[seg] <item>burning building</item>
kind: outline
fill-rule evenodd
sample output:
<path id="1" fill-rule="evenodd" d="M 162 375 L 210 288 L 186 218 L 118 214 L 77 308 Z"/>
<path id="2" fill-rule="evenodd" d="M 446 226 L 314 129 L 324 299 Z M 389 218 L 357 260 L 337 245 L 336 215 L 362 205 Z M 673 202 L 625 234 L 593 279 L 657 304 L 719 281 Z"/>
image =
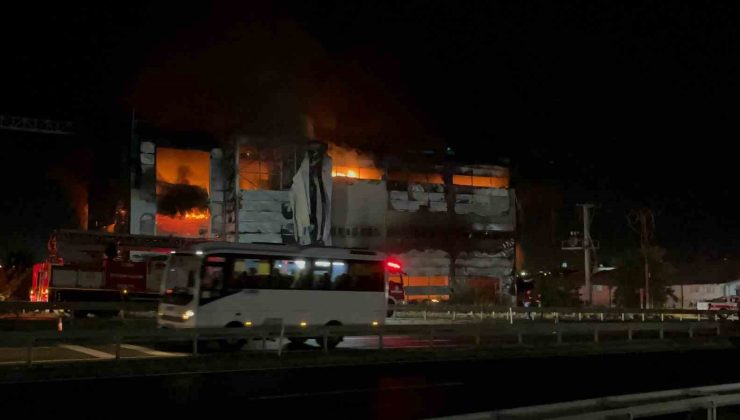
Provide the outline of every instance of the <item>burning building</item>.
<path id="1" fill-rule="evenodd" d="M 162 234 L 187 237 L 198 237 L 245 243 L 301 243 L 301 231 L 317 223 L 322 233 L 315 237 L 325 245 L 380 250 L 396 258 L 404 267 L 404 284 L 408 300 L 444 300 L 453 295 L 468 296 L 475 300 L 509 302 L 515 252 L 516 210 L 514 189 L 510 188 L 508 167 L 488 165 L 460 165 L 431 154 L 374 155 L 332 144 L 322 150 L 318 172 L 309 169 L 309 142 L 281 142 L 276 146 L 267 141 L 240 136 L 206 150 L 181 148 L 144 138 L 138 143 L 131 193 L 131 234 Z M 304 183 L 320 201 L 296 200 L 296 182 Z M 309 216 L 319 211 L 324 216 L 301 222 L 302 206 L 310 207 Z"/>

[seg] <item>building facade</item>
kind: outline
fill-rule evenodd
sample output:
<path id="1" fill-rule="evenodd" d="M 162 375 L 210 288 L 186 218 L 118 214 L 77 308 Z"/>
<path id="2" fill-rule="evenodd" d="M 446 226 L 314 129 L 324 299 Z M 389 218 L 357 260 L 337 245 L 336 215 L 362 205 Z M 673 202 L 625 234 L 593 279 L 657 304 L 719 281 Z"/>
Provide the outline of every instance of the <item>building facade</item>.
<path id="1" fill-rule="evenodd" d="M 405 290 L 409 301 L 444 300 L 453 296 L 480 301 L 509 302 L 514 265 L 517 218 L 515 193 L 510 184 L 508 168 L 502 166 L 466 165 L 451 162 L 445 156 L 414 153 L 390 156 L 380 156 L 329 144 L 328 154 L 331 158 L 330 227 L 332 246 L 373 249 L 384 252 L 399 260 L 403 266 Z M 290 189 L 293 179 L 305 155 L 306 142 L 281 142 L 242 137 L 233 138 L 214 147 L 182 148 L 172 143 L 144 136 L 135 141 L 132 150 L 133 165 L 130 198 L 130 233 L 198 237 L 242 243 L 295 243 Z"/>

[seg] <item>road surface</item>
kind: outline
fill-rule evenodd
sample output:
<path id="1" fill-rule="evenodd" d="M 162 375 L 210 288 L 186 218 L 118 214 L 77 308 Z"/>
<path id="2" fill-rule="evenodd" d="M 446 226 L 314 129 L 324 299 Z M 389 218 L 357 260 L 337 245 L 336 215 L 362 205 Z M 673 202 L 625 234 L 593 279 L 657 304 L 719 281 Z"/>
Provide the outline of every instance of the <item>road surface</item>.
<path id="1" fill-rule="evenodd" d="M 116 359 L 116 348 L 114 344 L 86 345 L 75 343 L 61 344 L 33 347 L 33 363 L 78 362 L 89 362 Z M 188 346 L 174 346 L 180 351 L 164 350 L 158 346 L 152 346 L 130 343 L 125 343 L 121 345 L 120 357 L 124 359 L 132 359 L 172 357 L 181 357 L 190 355 Z M 398 336 L 384 337 L 383 343 L 385 348 L 404 348 L 408 349 L 427 348 L 430 343 L 428 339 Z M 0 348 L 0 365 L 19 365 L 27 362 L 27 349 L 22 347 Z M 378 345 L 378 337 L 352 337 L 344 339 L 337 349 L 376 349 Z M 290 344 L 287 340 L 283 345 L 283 351 L 319 351 L 320 349 L 312 339 L 301 345 Z M 460 346 L 466 344 L 465 340 L 434 339 L 432 345 L 439 348 Z M 252 341 L 242 351 L 262 351 L 262 341 Z M 218 351 L 217 346 L 211 343 L 205 343 L 201 350 L 205 352 L 213 352 Z M 266 341 L 265 348 L 269 351 L 277 351 L 278 345 L 277 341 Z"/>
<path id="2" fill-rule="evenodd" d="M 185 373 L 129 377 L 65 380 L 0 385 L 6 407 L 31 418 L 53 416 L 63 413 L 76 419 L 122 418 L 126 419 L 165 416 L 169 418 L 268 418 L 294 417 L 328 419 L 413 419 L 622 394 L 716 384 L 740 381 L 740 375 L 734 367 L 739 353 L 734 351 L 703 351 L 494 360 L 444 361 L 418 363 L 269 369 L 241 372 Z"/>

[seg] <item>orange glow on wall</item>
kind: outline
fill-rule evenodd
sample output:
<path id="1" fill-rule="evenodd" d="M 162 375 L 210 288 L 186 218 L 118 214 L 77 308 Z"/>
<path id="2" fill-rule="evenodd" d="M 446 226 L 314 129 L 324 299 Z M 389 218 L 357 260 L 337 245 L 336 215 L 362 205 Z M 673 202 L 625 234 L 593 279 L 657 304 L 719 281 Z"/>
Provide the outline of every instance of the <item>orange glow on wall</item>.
<path id="1" fill-rule="evenodd" d="M 447 286 L 449 282 L 448 276 L 404 276 L 404 286 Z"/>
<path id="2" fill-rule="evenodd" d="M 186 184 L 200 187 L 210 191 L 210 154 L 204 151 L 175 149 L 169 148 L 156 148 L 156 174 L 158 183 L 163 182 L 171 184 Z"/>
<path id="3" fill-rule="evenodd" d="M 449 295 L 444 295 L 410 294 L 407 287 L 422 286 L 420 287 L 429 286 L 449 286 L 449 276 L 403 276 L 403 282 L 407 301 L 436 300 L 440 301 L 449 299 Z"/>
<path id="4" fill-rule="evenodd" d="M 508 188 L 508 178 L 504 177 L 479 176 L 471 175 L 465 175 L 457 174 L 453 176 L 453 185 L 468 186 L 487 188 Z"/>
<path id="5" fill-rule="evenodd" d="M 445 301 L 449 300 L 449 295 L 410 295 L 406 294 L 405 299 L 407 302 L 418 301 L 427 301 L 431 300 L 436 301 Z"/>
<path id="6" fill-rule="evenodd" d="M 270 189 L 270 174 L 273 164 L 270 162 L 254 160 L 241 160 L 239 165 L 240 177 L 240 189 L 247 190 Z"/>

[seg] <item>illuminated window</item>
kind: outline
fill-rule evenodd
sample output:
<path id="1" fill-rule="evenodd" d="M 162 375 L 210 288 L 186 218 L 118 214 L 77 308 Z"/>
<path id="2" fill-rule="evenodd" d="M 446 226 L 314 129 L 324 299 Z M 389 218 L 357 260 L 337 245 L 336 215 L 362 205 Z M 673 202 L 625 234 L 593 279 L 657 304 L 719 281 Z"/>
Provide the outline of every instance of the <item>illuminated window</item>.
<path id="1" fill-rule="evenodd" d="M 208 235 L 210 222 L 210 215 L 208 211 L 208 203 L 210 183 L 210 153 L 202 151 L 166 148 L 157 148 L 156 154 L 157 204 L 157 213 L 155 217 L 156 230 L 158 234 L 194 237 L 204 237 Z M 139 222 L 142 233 L 155 231 L 152 227 L 148 226 L 149 220 L 142 218 Z"/>
<path id="2" fill-rule="evenodd" d="M 372 156 L 365 154 L 358 150 L 342 147 L 330 142 L 329 147 L 328 154 L 332 159 L 332 177 L 338 177 L 359 179 L 372 180 L 381 180 L 383 177 L 383 171 L 375 166 Z"/>
<path id="3" fill-rule="evenodd" d="M 332 167 L 332 177 L 341 177 L 371 180 L 382 180 L 383 172 L 381 169 L 369 167 L 349 166 L 335 166 Z"/>
<path id="4" fill-rule="evenodd" d="M 246 190 L 267 189 L 271 189 L 270 174 L 271 170 L 274 166 L 272 162 L 253 160 L 240 160 L 240 188 Z"/>
<path id="5" fill-rule="evenodd" d="M 262 258 L 236 258 L 233 262 L 232 272 L 227 282 L 227 287 L 234 291 L 244 289 L 252 289 L 265 288 L 269 285 L 271 273 L 271 267 L 270 260 Z"/>
<path id="6" fill-rule="evenodd" d="M 504 177 L 479 176 L 473 175 L 467 175 L 457 174 L 453 176 L 453 184 L 461 186 L 470 186 L 484 188 L 508 188 L 508 178 Z"/>
<path id="7" fill-rule="evenodd" d="M 158 194 L 160 183 L 175 184 L 183 184 L 201 187 L 207 191 L 210 189 L 210 154 L 203 151 L 167 148 L 157 148 L 156 155 L 156 176 L 158 184 Z"/>

